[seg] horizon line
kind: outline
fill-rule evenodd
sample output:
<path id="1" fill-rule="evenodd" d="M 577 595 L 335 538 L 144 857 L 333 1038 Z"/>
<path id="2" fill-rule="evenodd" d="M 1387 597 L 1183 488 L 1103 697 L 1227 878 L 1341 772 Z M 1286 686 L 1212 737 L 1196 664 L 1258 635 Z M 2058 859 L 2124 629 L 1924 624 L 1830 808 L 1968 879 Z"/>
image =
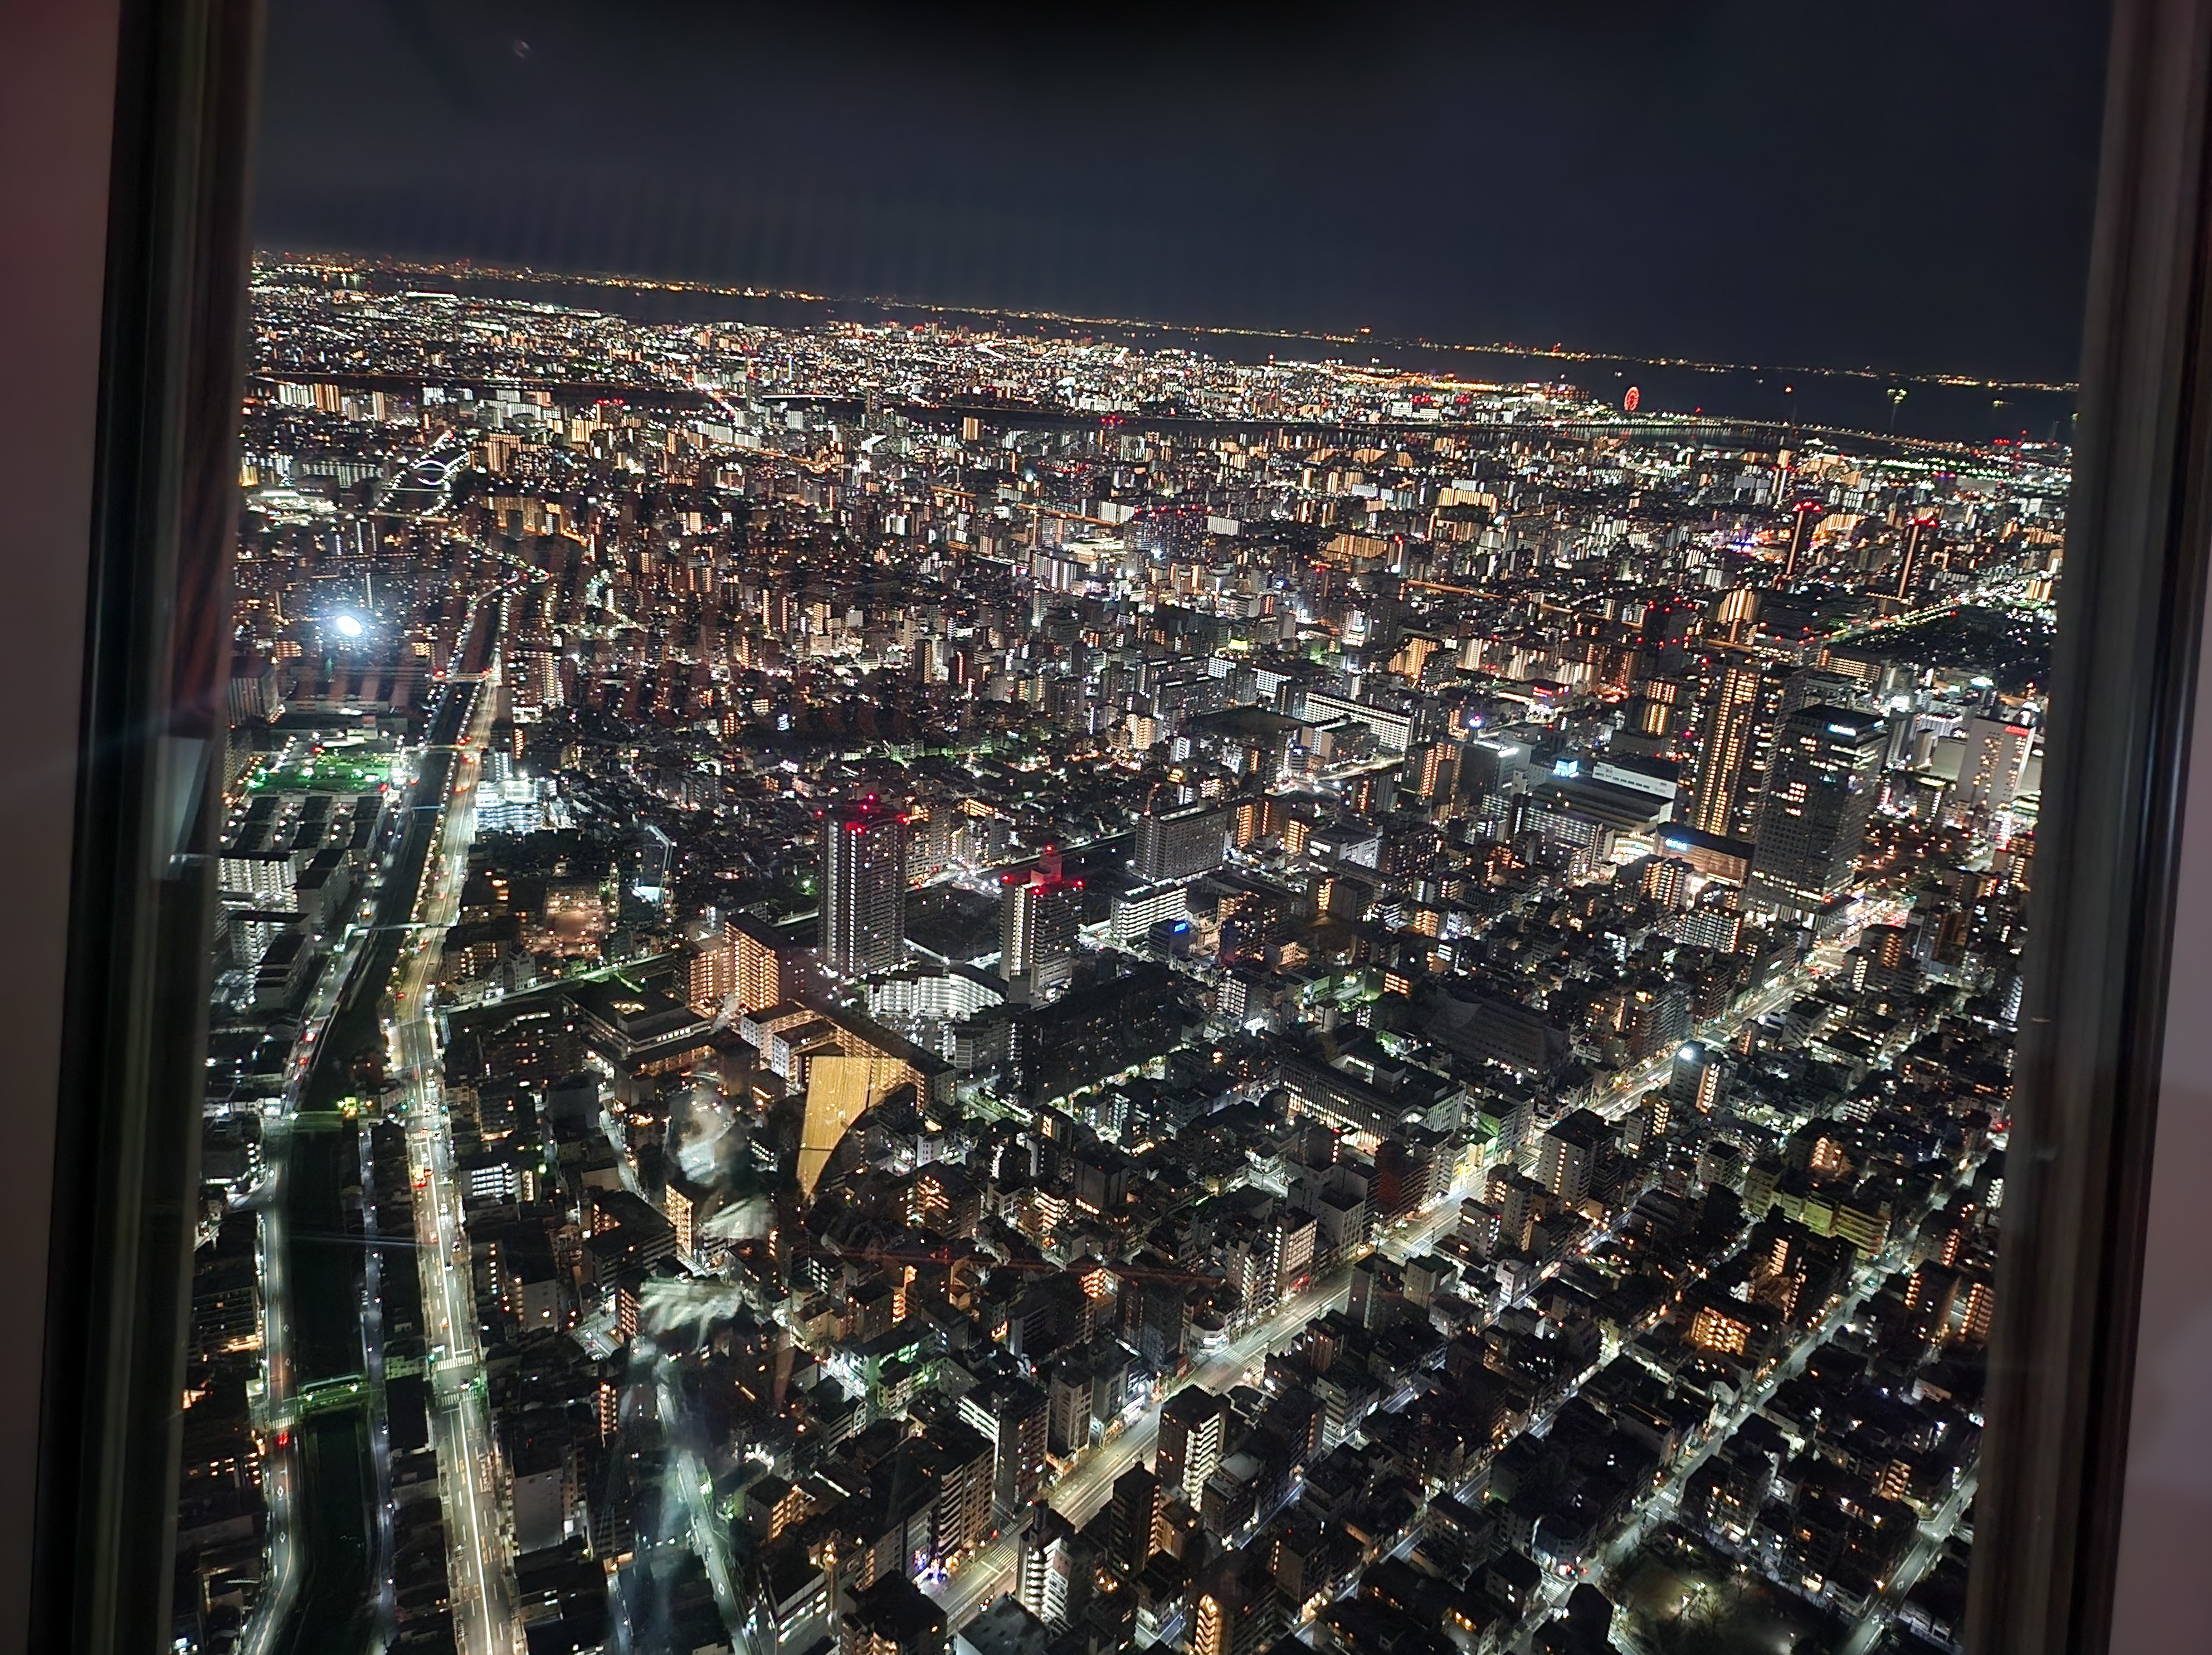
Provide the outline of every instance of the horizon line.
<path id="1" fill-rule="evenodd" d="M 276 261 L 330 268 L 364 267 L 462 276 L 824 305 L 856 304 L 925 313 L 1237 338 L 1423 350 L 1586 363 L 1617 362 L 1707 374 L 1748 373 L 1838 377 L 1897 384 L 2079 396 L 2079 383 L 2017 380 L 1942 372 L 1904 372 L 1865 366 L 1817 366 L 1744 362 L 1572 348 L 1557 341 L 1550 346 L 1438 340 L 1419 336 L 1376 335 L 1364 328 L 1347 334 L 1319 330 L 1170 321 L 1022 307 L 872 295 L 838 295 L 799 289 L 638 276 L 612 271 L 565 271 L 468 259 L 431 260 L 343 250 L 304 251 L 256 246 L 253 262 Z"/>

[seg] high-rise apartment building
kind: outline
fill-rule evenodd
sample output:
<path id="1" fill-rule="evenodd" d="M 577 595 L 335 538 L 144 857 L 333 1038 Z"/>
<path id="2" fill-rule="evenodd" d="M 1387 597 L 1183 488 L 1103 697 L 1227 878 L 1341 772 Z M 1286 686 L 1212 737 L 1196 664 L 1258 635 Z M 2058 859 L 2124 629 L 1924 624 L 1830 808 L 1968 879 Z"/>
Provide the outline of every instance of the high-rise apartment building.
<path id="1" fill-rule="evenodd" d="M 1162 881 L 1116 891 L 1111 900 L 1109 939 L 1117 948 L 1128 949 L 1140 943 L 1157 924 L 1188 920 L 1189 885 L 1180 881 Z"/>
<path id="2" fill-rule="evenodd" d="M 1259 1547 L 1218 1560 L 1211 1567 L 1193 1604 L 1189 1646 L 1193 1655 L 1255 1655 L 1267 1648 L 1289 1620 L 1289 1607 L 1263 1561 Z"/>
<path id="3" fill-rule="evenodd" d="M 1898 566 L 1898 575 L 1893 595 L 1899 600 L 1910 600 L 1917 585 L 1924 579 L 1926 563 L 1932 554 L 1938 525 L 1935 519 L 1924 516 L 1915 519 L 1910 526 Z"/>
<path id="4" fill-rule="evenodd" d="M 1784 584 L 1794 581 L 1808 566 L 1812 536 L 1826 509 L 1822 502 L 1812 499 L 1797 502 L 1793 510 L 1790 526 L 1790 535 L 1781 576 Z"/>
<path id="5" fill-rule="evenodd" d="M 1189 1311 L 1186 1293 L 1180 1283 L 1146 1280 L 1140 1289 L 1136 1343 L 1146 1366 L 1156 1373 L 1172 1374 L 1182 1366 Z M 1138 1293 L 1134 1286 L 1126 1291 Z"/>
<path id="6" fill-rule="evenodd" d="M 939 1482 L 935 1518 L 937 1550 L 941 1556 L 955 1556 L 988 1542 L 991 1530 L 995 1456 L 994 1445 L 969 1425 L 955 1418 L 933 1421 L 925 1437 L 932 1451 L 931 1466 Z"/>
<path id="7" fill-rule="evenodd" d="M 733 942 L 720 935 L 700 946 L 688 961 L 686 1001 L 702 1016 L 715 1017 L 736 989 L 736 948 Z"/>
<path id="8" fill-rule="evenodd" d="M 1132 1579 L 1139 1577 L 1156 1547 L 1156 1534 L 1164 1506 L 1164 1492 L 1158 1476 L 1139 1463 L 1115 1481 L 1109 1507 L 1109 1562 Z"/>
<path id="9" fill-rule="evenodd" d="M 726 933 L 734 942 L 734 990 L 743 1010 L 759 1010 L 779 1003 L 789 996 L 795 963 L 795 946 L 764 922 L 742 914 L 726 922 Z"/>
<path id="10" fill-rule="evenodd" d="M 1643 894 L 1668 910 L 1680 910 L 1688 905 L 1690 889 L 1689 881 L 1695 873 L 1689 864 L 1679 858 L 1653 858 L 1644 867 L 1642 883 Z"/>
<path id="11" fill-rule="evenodd" d="M 1849 886 L 1878 791 L 1881 767 L 1888 734 L 1887 720 L 1881 715 L 1815 704 L 1794 711 L 1785 718 L 1763 788 L 1746 893 L 1753 903 L 1807 915 L 1816 913 Z"/>
<path id="12" fill-rule="evenodd" d="M 834 975 L 853 978 L 902 964 L 905 941 L 906 845 L 904 818 L 872 797 L 833 811 L 824 820 L 821 849 L 821 952 L 823 966 Z"/>
<path id="13" fill-rule="evenodd" d="M 1017 1596 L 1024 1609 L 1048 1627 L 1062 1627 L 1068 1619 L 1077 1575 L 1075 1560 L 1076 1536 L 1067 1519 L 1040 1500 L 1030 1509 L 1018 1537 Z"/>
<path id="14" fill-rule="evenodd" d="M 1073 975 L 1080 919 L 1082 882 L 1063 876 L 1060 855 L 1048 852 L 1038 867 L 1021 875 L 1006 875 L 1001 893 L 1001 948 L 1000 975 L 1008 983 L 1017 999 L 1046 1000 L 1066 984 Z"/>
<path id="15" fill-rule="evenodd" d="M 1148 812 L 1138 820 L 1135 873 L 1144 882 L 1184 879 L 1218 868 L 1224 859 L 1229 834 L 1234 824 L 1233 810 L 1227 805 L 1207 801 L 1158 813 Z"/>
<path id="16" fill-rule="evenodd" d="M 677 1253 L 684 1258 L 692 1257 L 695 1249 L 695 1223 L 696 1203 L 690 1196 L 671 1183 L 663 1190 L 662 1207 L 674 1232 Z"/>
<path id="17" fill-rule="evenodd" d="M 1750 656 L 1732 652 L 1711 663 L 1699 717 L 1698 769 L 1688 824 L 1698 831 L 1724 837 L 1749 837 L 1783 690 L 1783 679 Z"/>
<path id="18" fill-rule="evenodd" d="M 1177 1393 L 1163 1408 L 1158 1428 L 1156 1472 L 1163 1488 L 1197 1506 L 1206 1482 L 1218 1467 L 1227 1427 L 1228 1405 L 1226 1399 L 1194 1386 Z"/>
<path id="19" fill-rule="evenodd" d="M 1698 1042 L 1685 1043 L 1675 1054 L 1670 1070 L 1668 1094 L 1671 1100 L 1694 1107 L 1701 1113 L 1709 1114 L 1718 1100 L 1723 1076 L 1718 1049 Z"/>
<path id="20" fill-rule="evenodd" d="M 985 1384 L 961 1398 L 960 1418 L 994 1444 L 994 1514 L 1002 1524 L 1025 1508 L 1038 1491 L 1048 1447 L 1048 1402 L 1045 1391 L 1018 1378 L 1006 1378 Z"/>
<path id="21" fill-rule="evenodd" d="M 1577 1109 L 1554 1123 L 1539 1138 L 1536 1180 L 1553 1199 L 1571 1208 L 1578 1207 L 1591 1194 L 1603 1141 L 1613 1131 L 1605 1119 L 1589 1109 Z"/>
<path id="22" fill-rule="evenodd" d="M 1455 794 L 1460 743 L 1446 739 L 1426 743 L 1408 761 L 1409 790 L 1423 800 L 1449 800 Z"/>

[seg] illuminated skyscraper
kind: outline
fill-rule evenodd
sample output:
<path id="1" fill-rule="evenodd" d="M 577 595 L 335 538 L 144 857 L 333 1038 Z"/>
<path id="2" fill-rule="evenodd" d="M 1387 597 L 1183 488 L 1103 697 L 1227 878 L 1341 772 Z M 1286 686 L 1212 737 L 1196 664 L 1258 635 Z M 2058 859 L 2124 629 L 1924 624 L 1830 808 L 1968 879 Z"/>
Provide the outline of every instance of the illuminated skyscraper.
<path id="1" fill-rule="evenodd" d="M 1879 789 L 1880 770 L 1887 736 L 1887 721 L 1880 715 L 1814 703 L 1792 712 L 1784 719 L 1761 797 L 1747 895 L 1754 902 L 1807 914 L 1816 912 L 1850 885 Z"/>
<path id="2" fill-rule="evenodd" d="M 1021 995 L 1035 999 L 1048 998 L 1072 977 L 1080 918 L 1081 882 L 1063 877 L 1058 853 L 1047 853 L 1038 867 L 1018 878 L 1009 874 L 1002 888 L 1000 976 Z"/>
<path id="3" fill-rule="evenodd" d="M 1910 526 L 1899 567 L 1899 574 L 1894 595 L 1900 600 L 1910 599 L 1916 584 L 1924 576 L 1925 563 L 1932 550 L 1937 523 L 1934 518 L 1922 517 L 1915 520 Z"/>
<path id="4" fill-rule="evenodd" d="M 1726 837 L 1747 837 L 1756 808 L 1763 769 L 1780 701 L 1782 680 L 1747 655 L 1731 654 L 1712 664 L 1700 715 L 1697 780 L 1690 807 L 1690 825 L 1700 831 Z"/>
<path id="5" fill-rule="evenodd" d="M 1813 532 L 1826 508 L 1820 501 L 1799 501 L 1794 508 L 1790 526 L 1790 533 L 1781 576 L 1784 584 L 1793 581 L 1805 567 Z"/>
<path id="6" fill-rule="evenodd" d="M 905 938 L 906 840 L 903 818 L 871 798 L 833 811 L 824 822 L 822 850 L 821 957 L 825 968 L 836 976 L 852 977 L 902 964 Z"/>

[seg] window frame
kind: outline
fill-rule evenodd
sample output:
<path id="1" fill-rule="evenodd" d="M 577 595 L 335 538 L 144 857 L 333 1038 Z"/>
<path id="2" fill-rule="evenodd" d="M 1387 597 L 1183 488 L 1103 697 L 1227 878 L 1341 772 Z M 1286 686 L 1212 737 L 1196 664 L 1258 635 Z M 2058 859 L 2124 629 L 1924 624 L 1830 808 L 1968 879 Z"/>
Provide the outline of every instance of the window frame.
<path id="1" fill-rule="evenodd" d="M 2109 1644 L 2163 1049 L 2189 750 L 2212 527 L 2212 6 L 2203 0 L 2120 0 L 2115 4 L 2043 794 L 2031 899 L 1966 1643 L 1981 1655 L 2095 1655 Z"/>
<path id="2" fill-rule="evenodd" d="M 259 60 L 259 0 L 122 0 L 108 221 L 73 844 L 67 867 L 31 857 L 17 878 L 67 881 L 70 906 L 36 1434 L 37 1489 L 3 1484 L 13 1519 L 34 1515 L 29 1585 L 32 1646 L 137 1652 L 167 1642 L 184 1320 L 189 1296 L 216 803 L 248 249 L 248 177 Z M 2044 800 L 2030 922 L 1966 1646 L 1988 1655 L 2072 1655 L 2108 1646 L 2189 744 L 2212 527 L 2212 0 L 2117 0 L 2114 17 Z M 0 1020 L 49 1052 L 53 1035 L 15 1006 Z"/>
<path id="3" fill-rule="evenodd" d="M 127 0 L 119 7 L 84 632 L 72 857 L 66 871 L 70 911 L 40 1374 L 39 1440 L 27 1626 L 30 1647 L 92 1652 L 149 1650 L 168 1643 L 184 1348 L 198 1185 L 199 1106 L 215 897 L 213 837 L 219 823 L 229 588 L 250 246 L 248 187 L 262 15 L 258 0 Z"/>

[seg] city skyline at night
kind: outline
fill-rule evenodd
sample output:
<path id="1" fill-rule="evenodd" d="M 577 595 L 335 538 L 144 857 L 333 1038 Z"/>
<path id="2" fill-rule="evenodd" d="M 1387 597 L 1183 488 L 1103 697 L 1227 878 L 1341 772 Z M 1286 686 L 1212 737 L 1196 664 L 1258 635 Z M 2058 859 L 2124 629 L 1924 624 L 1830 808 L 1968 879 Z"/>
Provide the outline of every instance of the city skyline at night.
<path id="1" fill-rule="evenodd" d="M 270 253 L 252 276 L 193 1343 L 187 1359 L 176 1639 L 184 1650 L 973 1652 L 1677 1652 L 1752 1638 L 1814 1655 L 1958 1650 L 2070 455 L 2063 419 L 1991 418 L 1987 384 L 1960 385 L 1956 429 L 1910 429 L 1883 402 L 1702 410 L 1627 359 L 1551 356 L 1511 374 L 1450 358 L 1046 318 L 677 295 L 650 282 Z"/>

